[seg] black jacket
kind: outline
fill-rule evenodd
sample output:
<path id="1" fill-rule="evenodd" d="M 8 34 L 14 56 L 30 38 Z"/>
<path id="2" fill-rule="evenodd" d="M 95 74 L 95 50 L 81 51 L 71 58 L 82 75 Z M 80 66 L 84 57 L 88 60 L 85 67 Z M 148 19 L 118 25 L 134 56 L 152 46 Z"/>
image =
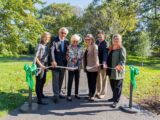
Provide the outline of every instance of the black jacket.
<path id="1" fill-rule="evenodd" d="M 98 39 L 96 42 L 96 43 L 98 46 L 98 52 L 99 62 L 100 64 L 107 63 L 108 53 L 108 44 L 105 40 L 101 42 L 100 43 Z"/>
<path id="2" fill-rule="evenodd" d="M 50 63 L 51 66 L 51 62 L 55 60 L 56 61 L 58 66 L 67 66 L 67 62 L 66 57 L 67 49 L 69 45 L 69 43 L 67 39 L 65 40 L 64 41 L 64 47 L 62 52 L 61 46 L 61 42 L 58 36 L 57 37 L 53 37 L 51 40 L 50 45 L 50 52 L 49 57 L 50 61 L 49 59 Z M 54 69 L 57 70 L 59 69 Z"/>

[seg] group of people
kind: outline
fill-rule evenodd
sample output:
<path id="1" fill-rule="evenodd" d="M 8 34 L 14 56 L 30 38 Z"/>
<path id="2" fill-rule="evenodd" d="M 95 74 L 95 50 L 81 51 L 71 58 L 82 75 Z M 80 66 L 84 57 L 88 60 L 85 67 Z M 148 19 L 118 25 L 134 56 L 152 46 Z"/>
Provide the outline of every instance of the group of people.
<path id="1" fill-rule="evenodd" d="M 95 97 L 99 99 L 103 99 L 106 93 L 107 77 L 108 76 L 113 94 L 113 98 L 106 100 L 109 102 L 113 102 L 112 107 L 117 107 L 121 95 L 122 89 L 122 85 L 124 77 L 124 70 L 126 58 L 126 53 L 125 49 L 122 44 L 122 38 L 120 34 L 113 35 L 110 45 L 106 40 L 106 35 L 103 30 L 99 30 L 96 36 L 98 40 L 95 40 L 92 34 L 87 34 L 84 38 L 84 44 L 80 45 L 81 40 L 80 36 L 76 34 L 72 35 L 69 42 L 66 38 L 69 32 L 67 28 L 63 27 L 59 29 L 57 37 L 52 37 L 49 32 L 44 32 L 41 37 L 41 40 L 36 50 L 35 62 L 39 68 L 36 78 L 36 85 L 37 103 L 43 105 L 47 104 L 42 99 L 47 97 L 43 93 L 43 88 L 46 81 L 46 76 L 47 70 L 46 66 L 52 66 L 51 71 L 52 69 L 52 77 L 53 95 L 54 93 L 53 100 L 54 103 L 58 103 L 60 99 L 67 99 L 67 101 L 72 101 L 71 90 L 72 92 L 72 87 L 73 79 L 75 82 L 75 93 L 74 97 L 77 99 L 82 99 L 79 95 L 79 86 L 80 72 L 82 67 L 86 73 L 87 77 L 88 85 L 88 96 L 85 97 L 90 101 L 94 101 Z M 61 92 L 62 86 L 65 73 L 66 69 L 63 68 L 68 68 L 68 76 L 67 94 L 66 98 Z M 76 68 L 74 69 L 69 69 L 70 68 Z"/>

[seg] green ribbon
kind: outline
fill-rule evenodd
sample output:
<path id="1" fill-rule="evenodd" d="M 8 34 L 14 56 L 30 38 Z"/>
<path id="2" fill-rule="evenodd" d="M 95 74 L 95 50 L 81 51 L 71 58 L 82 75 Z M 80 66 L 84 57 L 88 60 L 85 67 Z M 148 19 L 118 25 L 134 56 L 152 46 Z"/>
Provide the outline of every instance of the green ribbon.
<path id="1" fill-rule="evenodd" d="M 33 90 L 34 88 L 34 81 L 32 77 L 34 76 L 32 75 L 36 75 L 37 71 L 37 67 L 36 64 L 32 64 L 32 66 L 30 66 L 27 64 L 25 64 L 24 67 L 24 69 L 26 73 L 26 81 L 30 89 Z"/>
<path id="2" fill-rule="evenodd" d="M 133 89 L 136 89 L 137 87 L 136 78 L 136 74 L 137 76 L 140 72 L 139 69 L 133 66 L 129 66 L 130 70 L 130 77 L 131 83 L 133 87 Z"/>

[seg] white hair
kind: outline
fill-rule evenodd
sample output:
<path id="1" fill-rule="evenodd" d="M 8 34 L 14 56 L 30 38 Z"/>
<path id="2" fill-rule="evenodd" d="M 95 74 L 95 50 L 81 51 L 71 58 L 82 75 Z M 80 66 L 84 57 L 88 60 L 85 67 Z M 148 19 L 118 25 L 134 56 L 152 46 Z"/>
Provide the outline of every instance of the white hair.
<path id="1" fill-rule="evenodd" d="M 80 42 L 81 37 L 79 35 L 75 34 L 71 36 L 71 45 L 73 42 L 73 40 L 77 40 L 79 44 Z"/>
<path id="2" fill-rule="evenodd" d="M 67 35 L 69 33 L 68 29 L 65 27 L 63 27 L 59 29 L 59 34 L 61 31 L 65 31 Z"/>

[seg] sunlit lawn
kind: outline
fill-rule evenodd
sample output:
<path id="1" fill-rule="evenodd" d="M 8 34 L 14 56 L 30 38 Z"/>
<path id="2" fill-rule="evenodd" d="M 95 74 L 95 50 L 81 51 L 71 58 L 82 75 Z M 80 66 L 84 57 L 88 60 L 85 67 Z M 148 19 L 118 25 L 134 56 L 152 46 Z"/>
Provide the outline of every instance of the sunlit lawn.
<path id="1" fill-rule="evenodd" d="M 138 102 L 144 99 L 152 97 L 160 96 L 160 63 L 160 59 L 158 58 L 145 58 L 129 56 L 128 59 L 128 63 L 126 64 L 133 65 L 134 65 L 140 69 L 140 74 L 136 77 L 137 83 L 137 88 L 138 89 L 134 90 L 134 97 L 133 95 L 134 100 Z M 129 94 L 130 76 L 129 73 L 129 67 L 127 66 L 126 78 L 124 82 L 124 87 L 123 92 L 127 97 Z M 142 64 L 143 61 L 143 66 L 141 66 Z"/>
<path id="2" fill-rule="evenodd" d="M 27 98 L 28 94 L 28 88 L 25 79 L 25 73 L 23 69 L 24 64 L 28 64 L 31 65 L 32 63 L 28 61 L 19 61 L 3 59 L 3 61 L 1 58 L 0 63 L 0 116 L 2 116 L 6 114 L 17 107 L 18 106 L 22 104 Z M 47 76 L 49 77 L 47 79 L 49 80 L 51 76 Z"/>

